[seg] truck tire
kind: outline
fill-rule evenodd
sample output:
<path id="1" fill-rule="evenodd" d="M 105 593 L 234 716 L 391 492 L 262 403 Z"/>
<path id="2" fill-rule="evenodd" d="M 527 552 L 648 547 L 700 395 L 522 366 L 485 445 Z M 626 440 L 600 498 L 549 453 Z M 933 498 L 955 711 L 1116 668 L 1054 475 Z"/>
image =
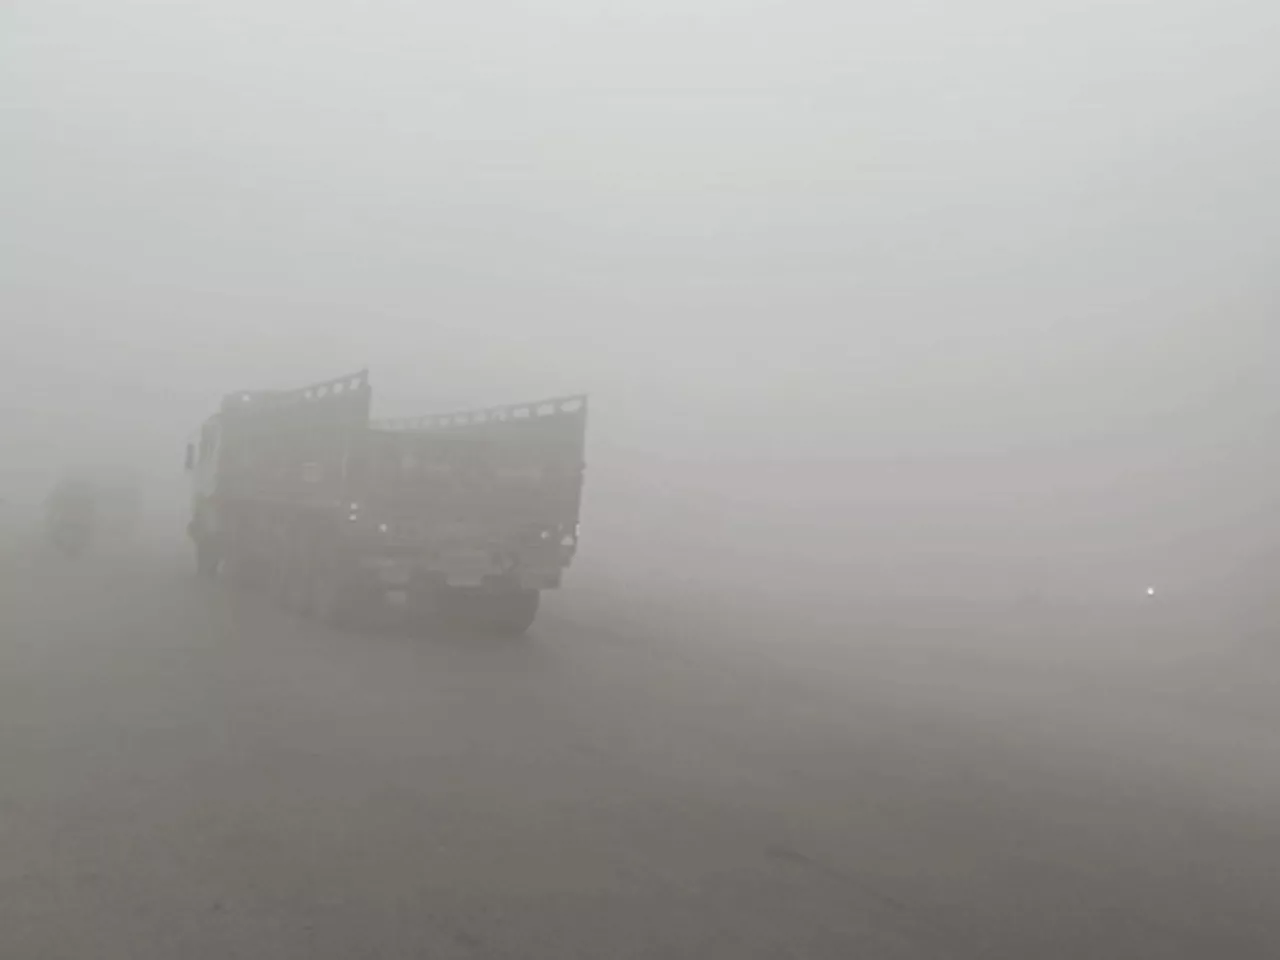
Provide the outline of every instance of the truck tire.
<path id="1" fill-rule="evenodd" d="M 419 584 L 410 588 L 407 594 L 406 612 L 407 624 L 416 632 L 427 634 L 434 633 L 441 625 L 446 616 L 441 603 L 442 588 L 434 585 Z"/>
<path id="2" fill-rule="evenodd" d="M 220 558 L 223 579 L 237 590 L 254 591 L 261 585 L 261 563 L 259 559 L 243 550 L 233 550 L 226 556 Z"/>
<path id="3" fill-rule="evenodd" d="M 312 613 L 315 566 L 310 540 L 302 529 L 290 533 L 280 546 L 275 565 L 274 578 L 274 591 L 276 601 L 285 611 L 305 617 Z"/>
<path id="4" fill-rule="evenodd" d="M 195 540 L 195 559 L 197 576 L 212 578 L 217 574 L 220 559 L 215 546 L 210 540 L 201 538 Z"/>
<path id="5" fill-rule="evenodd" d="M 491 592 L 465 588 L 447 589 L 439 595 L 439 611 L 442 619 L 449 624 L 462 629 L 492 636 L 517 637 L 527 633 L 535 619 L 540 605 L 540 591 L 521 589 Z"/>
<path id="6" fill-rule="evenodd" d="M 536 618 L 540 604 L 540 590 L 525 589 L 499 594 L 491 598 L 493 602 L 486 614 L 483 626 L 498 636 L 515 637 L 524 635 L 531 627 Z"/>
<path id="7" fill-rule="evenodd" d="M 298 553 L 285 558 L 278 572 L 277 594 L 279 603 L 284 610 L 305 617 L 312 613 L 312 593 L 313 589 L 310 565 L 306 557 Z"/>
<path id="8" fill-rule="evenodd" d="M 351 580 L 340 566 L 329 564 L 322 564 L 313 569 L 308 579 L 310 586 L 307 596 L 308 614 L 318 622 L 336 628 L 358 627 L 369 611 L 369 598 Z"/>

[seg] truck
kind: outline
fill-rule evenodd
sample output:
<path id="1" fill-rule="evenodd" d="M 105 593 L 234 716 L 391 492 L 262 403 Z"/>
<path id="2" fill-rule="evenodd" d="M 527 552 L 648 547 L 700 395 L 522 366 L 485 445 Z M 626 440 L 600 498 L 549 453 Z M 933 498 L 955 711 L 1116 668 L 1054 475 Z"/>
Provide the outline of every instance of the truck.
<path id="1" fill-rule="evenodd" d="M 500 634 L 521 635 L 534 623 L 542 591 L 559 587 L 578 547 L 588 400 L 583 394 L 460 412 L 378 421 L 371 419 L 372 392 L 367 370 L 294 389 L 231 392 L 186 446 L 186 466 L 192 489 L 189 529 L 198 575 L 260 585 L 290 611 L 335 625 L 353 626 L 392 597 L 419 623 L 450 623 Z"/>

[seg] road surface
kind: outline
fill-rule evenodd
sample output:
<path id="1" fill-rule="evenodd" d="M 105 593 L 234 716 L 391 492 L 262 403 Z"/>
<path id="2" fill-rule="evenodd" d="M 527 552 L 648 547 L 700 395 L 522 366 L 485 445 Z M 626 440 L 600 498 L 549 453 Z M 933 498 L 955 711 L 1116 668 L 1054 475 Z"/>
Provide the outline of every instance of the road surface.
<path id="1" fill-rule="evenodd" d="M 190 577 L 185 557 L 141 550 L 67 564 L 35 548 L 9 546 L 0 561 L 0 957 L 102 960 L 270 958 L 691 958 L 998 958 L 1002 959 L 1280 957 L 1280 776 L 1273 715 L 1222 695 L 1189 695 L 1190 668 L 1092 670 L 878 638 L 716 626 L 715 616 L 688 622 L 655 600 L 652 615 L 610 616 L 606 600 L 553 602 L 532 636 L 521 642 L 479 642 L 386 630 L 359 637 L 300 622 L 253 598 Z"/>

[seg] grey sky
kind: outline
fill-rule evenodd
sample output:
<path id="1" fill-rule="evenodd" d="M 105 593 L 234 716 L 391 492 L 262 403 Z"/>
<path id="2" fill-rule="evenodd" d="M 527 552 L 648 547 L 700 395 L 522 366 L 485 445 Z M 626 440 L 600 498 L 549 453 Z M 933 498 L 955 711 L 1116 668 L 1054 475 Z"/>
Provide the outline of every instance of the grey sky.
<path id="1" fill-rule="evenodd" d="M 747 458 L 970 457 L 1038 447 L 1061 459 L 1065 452 L 1156 446 L 1218 476 L 1205 452 L 1227 440 L 1255 454 L 1265 411 L 1274 411 L 1278 137 L 1280 7 L 1259 2 L 714 2 L 553 0 L 472 4 L 255 0 L 203 4 L 18 1 L 3 12 L 4 308 L 10 337 L 0 434 L 29 445 L 32 437 L 118 436 L 158 451 L 232 386 L 286 384 L 370 364 L 387 414 L 581 388 L 597 394 L 596 450 L 630 447 L 669 457 Z"/>

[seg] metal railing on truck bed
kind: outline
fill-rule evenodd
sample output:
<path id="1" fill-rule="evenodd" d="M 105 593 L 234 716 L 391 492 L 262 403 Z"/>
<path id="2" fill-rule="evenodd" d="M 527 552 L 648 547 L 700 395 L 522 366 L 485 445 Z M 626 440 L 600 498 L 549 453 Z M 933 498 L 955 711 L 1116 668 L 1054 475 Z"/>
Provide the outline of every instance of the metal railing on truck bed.
<path id="1" fill-rule="evenodd" d="M 371 392 L 367 370 L 283 391 L 242 391 L 226 395 L 222 403 L 221 416 L 223 434 L 220 461 L 220 486 L 229 495 L 254 499 L 273 499 L 319 503 L 337 502 L 346 496 L 348 462 L 368 426 Z"/>
<path id="2" fill-rule="evenodd" d="M 465 411 L 414 417 L 375 420 L 370 425 L 375 429 L 400 432 L 429 432 L 494 424 L 513 423 L 557 417 L 576 417 L 585 422 L 589 398 L 585 395 L 578 394 L 545 399 L 535 402 L 497 406 Z"/>
<path id="3" fill-rule="evenodd" d="M 397 510 L 416 514 L 425 521 L 463 522 L 492 530 L 516 531 L 525 528 L 576 528 L 583 483 L 587 396 L 573 395 L 533 402 L 421 417 L 375 421 L 365 442 L 368 493 L 395 502 Z"/>
<path id="4" fill-rule="evenodd" d="M 367 371 L 363 371 L 285 391 L 243 391 L 227 395 L 222 404 L 223 439 L 221 485 L 223 492 L 237 497 L 320 504 L 379 497 L 395 502 L 398 511 L 451 520 L 484 518 L 487 525 L 525 524 L 571 526 L 576 523 L 582 488 L 588 397 L 579 394 L 450 413 L 370 421 L 371 390 Z"/>

